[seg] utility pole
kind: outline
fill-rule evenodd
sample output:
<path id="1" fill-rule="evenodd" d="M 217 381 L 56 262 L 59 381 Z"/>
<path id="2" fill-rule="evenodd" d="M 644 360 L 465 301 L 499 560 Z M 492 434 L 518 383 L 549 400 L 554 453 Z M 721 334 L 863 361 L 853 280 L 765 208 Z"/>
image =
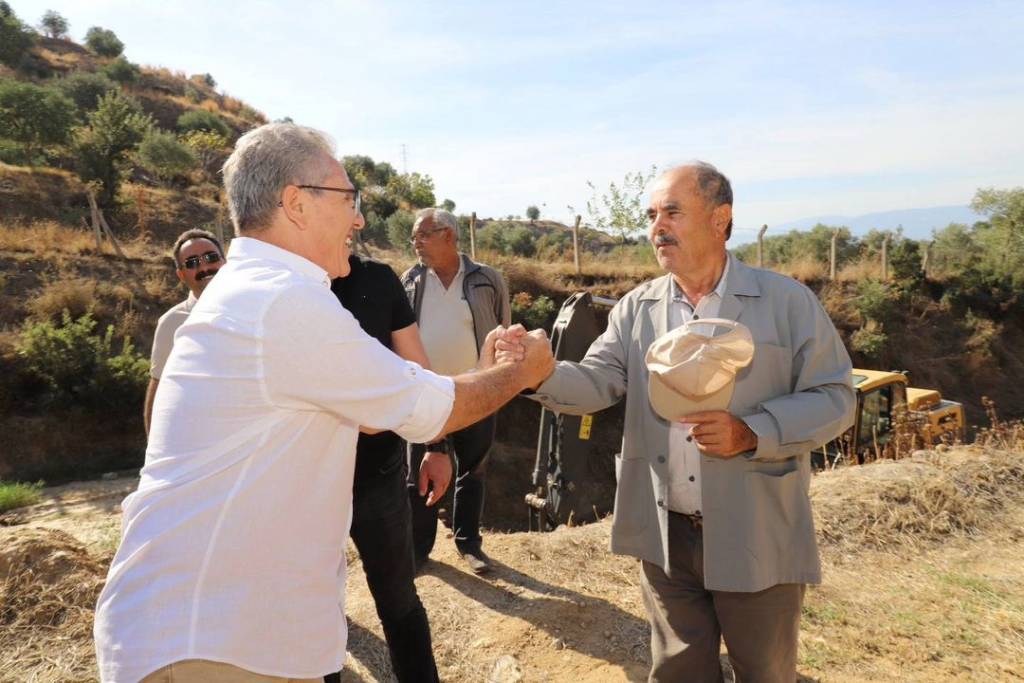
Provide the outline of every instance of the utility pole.
<path id="1" fill-rule="evenodd" d="M 402 165 L 402 169 L 403 174 L 408 174 L 407 161 L 407 146 L 404 142 L 401 145 Z"/>
<path id="2" fill-rule="evenodd" d="M 768 228 L 767 224 L 763 224 L 758 233 L 758 245 L 757 249 L 758 267 L 763 269 L 764 265 L 763 238 Z"/>

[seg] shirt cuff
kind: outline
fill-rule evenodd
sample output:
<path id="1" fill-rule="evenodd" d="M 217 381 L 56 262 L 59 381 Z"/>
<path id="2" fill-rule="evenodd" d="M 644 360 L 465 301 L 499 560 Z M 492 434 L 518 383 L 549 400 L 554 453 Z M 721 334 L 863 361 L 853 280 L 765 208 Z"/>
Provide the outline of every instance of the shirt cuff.
<path id="1" fill-rule="evenodd" d="M 741 418 L 757 437 L 758 441 L 756 450 L 748 451 L 743 454 L 747 459 L 772 459 L 778 450 L 779 442 L 779 431 L 772 415 L 765 411 Z"/>
<path id="2" fill-rule="evenodd" d="M 395 432 L 411 443 L 431 443 L 442 430 L 453 410 L 455 393 L 453 380 L 424 369 L 414 363 L 409 363 L 421 388 L 420 393 L 411 415 Z"/>

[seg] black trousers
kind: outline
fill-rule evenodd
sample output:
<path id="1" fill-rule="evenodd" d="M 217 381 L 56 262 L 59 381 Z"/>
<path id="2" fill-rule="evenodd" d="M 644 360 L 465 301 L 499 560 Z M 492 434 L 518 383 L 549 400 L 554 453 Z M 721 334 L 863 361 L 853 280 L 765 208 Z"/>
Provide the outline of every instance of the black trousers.
<path id="1" fill-rule="evenodd" d="M 355 482 L 353 489 L 353 518 L 350 534 L 360 555 L 368 585 L 382 625 L 390 655 L 393 671 L 400 682 L 435 682 L 439 680 L 432 651 L 430 628 L 425 610 L 418 596 L 414 582 L 415 572 L 412 529 L 409 501 L 404 488 L 406 464 L 400 457 L 392 469 L 368 480 Z M 325 682 L 340 681 L 339 673 L 325 677 Z"/>
<path id="2" fill-rule="evenodd" d="M 486 458 L 494 441 L 496 417 L 492 415 L 449 436 L 449 443 L 455 463 L 455 481 L 453 497 L 452 524 L 456 544 L 461 552 L 479 551 L 482 541 L 479 531 L 484 502 L 485 488 Z M 437 526 L 437 515 L 436 506 L 426 507 L 424 498 L 418 494 L 418 478 L 419 468 L 425 451 L 422 445 L 414 444 L 409 447 L 408 483 L 413 523 L 414 551 L 420 562 L 428 557 L 434 545 Z"/>

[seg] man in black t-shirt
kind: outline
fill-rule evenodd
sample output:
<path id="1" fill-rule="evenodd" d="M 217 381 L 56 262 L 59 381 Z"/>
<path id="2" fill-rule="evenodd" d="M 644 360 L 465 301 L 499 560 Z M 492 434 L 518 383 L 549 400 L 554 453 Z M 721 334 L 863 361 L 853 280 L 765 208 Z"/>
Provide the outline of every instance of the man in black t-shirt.
<path id="1" fill-rule="evenodd" d="M 405 443 L 393 432 L 359 435 L 353 487 L 351 537 L 361 557 L 365 575 L 383 627 L 394 671 L 399 681 L 438 681 L 432 650 L 428 620 L 414 584 L 415 571 L 410 503 L 406 488 Z M 420 339 L 416 320 L 398 276 L 386 264 L 350 255 L 351 272 L 347 277 L 334 279 L 331 288 L 341 303 L 356 319 L 365 331 L 400 356 L 429 367 Z M 430 452 L 419 470 L 419 494 L 427 496 L 427 505 L 432 505 L 443 495 L 450 481 L 452 470 L 448 454 Z M 331 674 L 324 681 L 340 681 L 339 674 Z"/>

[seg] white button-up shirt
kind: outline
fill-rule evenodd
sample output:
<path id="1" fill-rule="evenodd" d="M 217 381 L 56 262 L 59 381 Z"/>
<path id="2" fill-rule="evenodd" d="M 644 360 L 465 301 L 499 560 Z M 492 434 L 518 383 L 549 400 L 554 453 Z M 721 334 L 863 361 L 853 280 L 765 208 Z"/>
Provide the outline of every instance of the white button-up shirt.
<path id="1" fill-rule="evenodd" d="M 313 678 L 341 669 L 347 645 L 344 611 L 345 548 L 351 517 L 351 485 L 359 425 L 395 431 L 411 442 L 428 442 L 439 433 L 453 408 L 454 383 L 397 357 L 365 333 L 330 291 L 327 272 L 306 259 L 254 238 L 233 239 L 228 259 L 179 330 L 156 395 L 149 444 L 138 490 L 123 501 L 122 539 L 97 606 L 94 631 L 102 680 L 135 682 L 164 665 L 185 659 L 209 659 L 270 676 Z"/>
<path id="2" fill-rule="evenodd" d="M 670 428 L 669 440 L 668 495 L 668 510 L 687 514 L 701 514 L 702 506 L 701 483 L 701 452 L 690 435 L 692 424 L 673 422 Z M 689 321 L 717 317 L 725 290 L 730 261 L 727 257 L 725 268 L 714 290 L 701 298 L 695 308 L 672 278 L 671 283 L 673 299 L 669 309 L 669 329 L 673 329 Z M 707 335 L 714 334 L 713 326 L 698 325 L 693 328 L 696 332 Z"/>

